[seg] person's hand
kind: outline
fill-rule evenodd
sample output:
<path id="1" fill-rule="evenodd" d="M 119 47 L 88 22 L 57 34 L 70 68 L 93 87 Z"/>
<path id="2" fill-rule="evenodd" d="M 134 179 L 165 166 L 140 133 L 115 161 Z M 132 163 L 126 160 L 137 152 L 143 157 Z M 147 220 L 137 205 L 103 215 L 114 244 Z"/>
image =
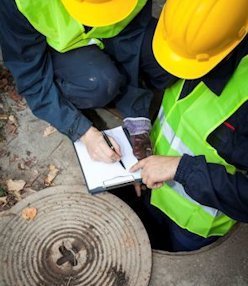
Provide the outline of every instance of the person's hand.
<path id="1" fill-rule="evenodd" d="M 141 197 L 142 191 L 145 191 L 147 189 L 145 185 L 144 184 L 135 182 L 134 185 L 134 187 L 137 197 Z"/>
<path id="2" fill-rule="evenodd" d="M 116 143 L 112 137 L 109 137 L 110 140 L 116 152 L 113 151 L 108 145 L 104 139 L 102 133 L 94 127 L 90 127 L 88 130 L 80 139 L 86 146 L 87 149 L 90 156 L 93 160 L 100 161 L 108 163 L 112 163 L 120 160 L 121 156 L 120 146 Z"/>
<path id="3" fill-rule="evenodd" d="M 165 181 L 168 181 L 174 179 L 175 174 L 180 161 L 181 157 L 177 157 L 163 156 L 154 155 L 149 157 L 148 157 L 140 161 L 133 166 L 131 167 L 130 172 L 134 172 L 142 168 L 141 173 L 142 181 L 147 187 L 152 189 L 161 187 Z M 138 186 L 135 187 L 137 193 L 138 189 Z"/>

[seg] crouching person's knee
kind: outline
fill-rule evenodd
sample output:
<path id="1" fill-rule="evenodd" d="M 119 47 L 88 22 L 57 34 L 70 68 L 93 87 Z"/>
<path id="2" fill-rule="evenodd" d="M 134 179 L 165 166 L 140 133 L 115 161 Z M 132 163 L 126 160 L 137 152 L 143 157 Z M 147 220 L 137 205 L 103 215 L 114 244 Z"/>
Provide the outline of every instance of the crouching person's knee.
<path id="1" fill-rule="evenodd" d="M 65 98 L 75 105 L 78 109 L 89 109 L 93 108 L 104 107 L 118 95 L 121 86 L 124 82 L 124 76 L 120 74 L 116 67 L 113 65 L 105 65 L 101 68 L 94 66 L 89 65 L 86 73 L 79 75 L 75 78 L 71 78 L 70 81 L 62 80 L 57 78 L 57 84 L 61 92 Z"/>
<path id="2" fill-rule="evenodd" d="M 93 94 L 95 107 L 104 107 L 110 102 L 118 95 L 120 91 L 120 87 L 122 86 L 125 81 L 124 76 L 120 74 L 116 67 L 107 67 L 102 70 L 99 70 L 94 78 L 89 78 L 89 80 L 94 81 L 95 81 L 95 87 L 96 87 Z"/>

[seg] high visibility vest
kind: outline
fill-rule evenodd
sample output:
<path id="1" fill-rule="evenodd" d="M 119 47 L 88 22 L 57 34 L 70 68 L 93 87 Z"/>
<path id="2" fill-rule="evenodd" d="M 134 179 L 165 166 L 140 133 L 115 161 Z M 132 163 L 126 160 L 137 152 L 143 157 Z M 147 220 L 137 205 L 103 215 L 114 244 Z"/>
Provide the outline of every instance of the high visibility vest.
<path id="1" fill-rule="evenodd" d="M 100 48 L 104 48 L 100 39 L 105 38 L 111 38 L 117 35 L 130 23 L 146 4 L 147 0 L 139 0 L 137 5 L 130 15 L 123 20 L 115 24 L 102 27 L 94 27 L 88 32 L 86 32 L 84 26 L 72 17 L 70 15 L 65 8 L 60 0 L 16 0 L 16 3 L 19 10 L 27 19 L 35 29 L 45 36 L 48 44 L 56 50 L 60 52 L 65 52 L 74 49 L 93 44 L 97 44 Z"/>
<path id="2" fill-rule="evenodd" d="M 220 164 L 224 166 L 229 174 L 235 174 L 236 168 L 232 165 L 226 162 L 207 141 L 208 136 L 240 107 L 244 102 L 248 100 L 248 83 L 247 79 L 248 71 L 248 55 L 242 59 L 220 96 L 216 96 L 203 82 L 199 83 L 191 93 L 184 98 L 178 99 L 183 88 L 184 80 L 180 80 L 170 88 L 166 89 L 161 107 L 158 115 L 153 127 L 151 135 L 155 154 L 171 156 L 181 156 L 186 153 L 193 156 L 200 155 L 205 155 L 207 162 Z M 157 207 L 175 222 L 179 226 L 203 237 L 207 237 L 215 235 L 222 236 L 226 234 L 236 222 L 217 209 L 199 204 L 186 193 L 182 185 L 175 181 L 170 181 L 165 183 L 162 187 L 153 191 L 151 198 L 151 204 Z"/>

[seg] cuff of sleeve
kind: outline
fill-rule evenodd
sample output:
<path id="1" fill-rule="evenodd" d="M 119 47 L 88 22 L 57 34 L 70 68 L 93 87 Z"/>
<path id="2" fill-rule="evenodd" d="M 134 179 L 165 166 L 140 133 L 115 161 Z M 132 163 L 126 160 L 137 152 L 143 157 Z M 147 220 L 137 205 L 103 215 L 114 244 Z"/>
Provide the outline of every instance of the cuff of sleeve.
<path id="1" fill-rule="evenodd" d="M 178 166 L 174 179 L 176 181 L 182 184 L 183 185 L 185 184 L 190 170 L 193 163 L 194 157 L 187 154 L 184 154 L 181 159 Z"/>
<path id="2" fill-rule="evenodd" d="M 80 113 L 76 116 L 76 117 L 72 125 L 69 129 L 67 135 L 70 139 L 74 142 L 79 139 L 82 135 L 84 135 L 87 130 L 92 126 L 92 122 L 90 121 L 84 116 Z"/>
<path id="3" fill-rule="evenodd" d="M 136 118 L 130 117 L 128 117 L 123 120 L 123 126 L 128 130 L 130 135 L 137 135 L 145 133 L 149 133 L 151 129 L 151 123 L 150 119 L 143 117 L 134 117 Z"/>

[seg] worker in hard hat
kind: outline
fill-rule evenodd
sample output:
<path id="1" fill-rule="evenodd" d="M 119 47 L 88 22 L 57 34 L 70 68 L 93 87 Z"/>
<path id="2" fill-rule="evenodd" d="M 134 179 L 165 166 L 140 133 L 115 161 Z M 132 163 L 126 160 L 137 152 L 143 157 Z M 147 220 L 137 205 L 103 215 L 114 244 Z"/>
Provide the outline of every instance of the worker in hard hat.
<path id="1" fill-rule="evenodd" d="M 205 0 L 167 0 L 162 12 L 154 35 L 153 48 L 155 56 L 160 65 L 167 71 L 180 79 L 165 91 L 160 110 L 152 130 L 152 139 L 155 155 L 140 161 L 131 170 L 142 169 L 142 182 L 152 189 L 147 206 L 152 222 L 153 229 L 161 239 L 155 247 L 167 249 L 173 251 L 186 251 L 198 249 L 212 242 L 228 233 L 237 221 L 248 222 L 248 180 L 247 176 L 248 166 L 248 60 L 248 4 L 247 0 Z M 162 245 L 168 240 L 167 247 Z"/>
<path id="2" fill-rule="evenodd" d="M 166 77 L 166 73 L 157 63 L 152 53 L 151 44 L 152 34 L 156 24 L 151 15 L 151 1 L 143 0 L 52 0 L 40 0 L 36 1 L 26 0 L 2 0 L 0 10 L 1 20 L 0 37 L 4 63 L 13 74 L 20 95 L 24 96 L 33 113 L 38 117 L 48 122 L 73 141 L 80 139 L 85 143 L 92 158 L 96 160 L 108 162 L 119 160 L 122 152 L 115 141 L 111 139 L 117 153 L 109 148 L 99 131 L 85 115 L 85 111 L 104 106 L 113 101 L 124 119 L 124 124 L 130 131 L 133 136 L 141 136 L 147 143 L 148 134 L 150 129 L 149 110 L 152 93 L 140 79 L 140 72 L 150 76 L 149 86 L 162 90 Z M 152 149 L 147 148 L 143 153 L 138 150 L 138 154 L 144 155 Z"/>

